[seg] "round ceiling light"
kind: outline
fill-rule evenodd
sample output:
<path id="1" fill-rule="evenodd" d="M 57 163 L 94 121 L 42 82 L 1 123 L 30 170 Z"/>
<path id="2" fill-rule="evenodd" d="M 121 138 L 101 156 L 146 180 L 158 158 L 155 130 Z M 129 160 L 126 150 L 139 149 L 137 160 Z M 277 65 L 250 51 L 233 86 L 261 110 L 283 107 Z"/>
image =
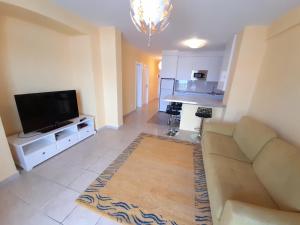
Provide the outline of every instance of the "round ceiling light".
<path id="1" fill-rule="evenodd" d="M 195 38 L 193 38 L 183 41 L 183 45 L 187 46 L 188 47 L 194 49 L 202 48 L 203 47 L 207 44 L 207 40 Z"/>

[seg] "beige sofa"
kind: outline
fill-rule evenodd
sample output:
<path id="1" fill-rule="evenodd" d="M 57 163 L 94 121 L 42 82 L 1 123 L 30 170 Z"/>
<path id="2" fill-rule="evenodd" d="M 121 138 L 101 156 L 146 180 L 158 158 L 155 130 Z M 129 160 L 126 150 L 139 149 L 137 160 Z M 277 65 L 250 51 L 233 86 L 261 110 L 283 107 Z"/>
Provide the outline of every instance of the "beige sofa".
<path id="1" fill-rule="evenodd" d="M 300 225 L 300 150 L 278 138 L 275 132 L 263 124 L 249 117 L 243 117 L 239 123 L 235 124 L 209 123 L 205 124 L 204 133 L 202 144 L 205 170 L 206 170 L 207 183 L 214 225 Z"/>

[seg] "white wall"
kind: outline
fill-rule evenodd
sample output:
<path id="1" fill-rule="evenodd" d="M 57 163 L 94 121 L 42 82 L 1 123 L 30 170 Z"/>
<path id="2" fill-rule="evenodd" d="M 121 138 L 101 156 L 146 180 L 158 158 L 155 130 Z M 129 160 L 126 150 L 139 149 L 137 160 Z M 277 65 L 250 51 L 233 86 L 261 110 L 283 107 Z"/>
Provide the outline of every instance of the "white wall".
<path id="1" fill-rule="evenodd" d="M 227 71 L 229 68 L 230 61 L 232 50 L 233 43 L 233 39 L 231 40 L 226 44 L 226 48 L 225 48 L 223 60 L 221 70 L 223 71 Z"/>

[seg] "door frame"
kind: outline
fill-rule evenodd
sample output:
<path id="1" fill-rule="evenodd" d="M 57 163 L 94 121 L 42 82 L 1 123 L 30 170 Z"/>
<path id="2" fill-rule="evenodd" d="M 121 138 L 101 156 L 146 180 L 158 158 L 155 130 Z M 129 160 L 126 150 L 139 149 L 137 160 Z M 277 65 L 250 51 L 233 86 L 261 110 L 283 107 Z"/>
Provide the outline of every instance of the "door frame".
<path id="1" fill-rule="evenodd" d="M 142 63 L 138 62 L 136 62 L 135 65 L 135 100 L 135 109 L 142 107 L 143 103 L 143 71 L 144 65 Z"/>
<path id="2" fill-rule="evenodd" d="M 144 80 L 145 82 L 145 90 L 143 89 L 143 94 L 145 94 L 144 98 L 142 99 L 144 100 L 143 104 L 148 104 L 149 102 L 149 94 L 150 90 L 149 85 L 150 87 L 149 82 L 150 82 L 149 73 L 149 67 L 148 65 L 144 65 L 143 70 L 143 87 L 144 89 Z"/>

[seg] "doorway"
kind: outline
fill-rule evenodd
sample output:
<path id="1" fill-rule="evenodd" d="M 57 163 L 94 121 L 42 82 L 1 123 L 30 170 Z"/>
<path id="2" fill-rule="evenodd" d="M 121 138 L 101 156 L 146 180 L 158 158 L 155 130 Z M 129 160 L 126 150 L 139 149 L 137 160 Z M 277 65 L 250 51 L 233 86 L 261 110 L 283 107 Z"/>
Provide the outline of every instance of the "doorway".
<path id="1" fill-rule="evenodd" d="M 142 63 L 136 63 L 136 106 L 137 108 L 141 108 L 144 104 L 148 104 L 149 100 L 149 69 L 147 65 L 143 65 Z"/>

